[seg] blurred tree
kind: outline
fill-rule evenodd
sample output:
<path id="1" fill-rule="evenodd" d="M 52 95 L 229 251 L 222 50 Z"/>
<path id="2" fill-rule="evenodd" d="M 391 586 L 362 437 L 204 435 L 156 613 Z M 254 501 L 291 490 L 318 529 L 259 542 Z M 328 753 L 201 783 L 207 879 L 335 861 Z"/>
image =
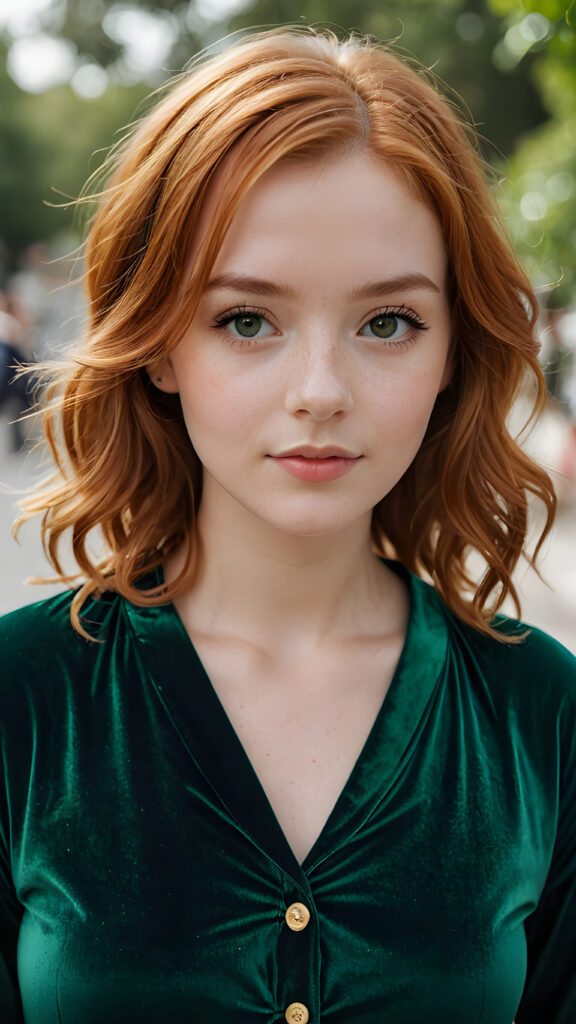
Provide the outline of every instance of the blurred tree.
<path id="1" fill-rule="evenodd" d="M 26 97 L 5 73 L 3 61 L 0 70 L 0 235 L 8 252 L 8 263 L 11 254 L 18 250 L 21 244 L 27 244 L 45 235 L 49 228 L 46 222 L 46 211 L 42 204 L 44 196 L 44 183 L 42 174 L 38 174 L 38 168 L 45 166 L 48 156 L 45 145 L 29 129 L 23 107 Z"/>
<path id="2" fill-rule="evenodd" d="M 3 61 L 0 67 L 0 238 L 4 244 L 4 273 L 9 273 L 18 262 L 21 254 L 31 243 L 75 231 L 75 212 L 71 209 L 63 209 L 61 205 L 78 196 L 88 175 L 101 163 L 104 153 L 114 141 L 116 132 L 132 120 L 137 107 L 150 90 L 143 83 L 130 87 L 112 86 L 94 101 L 78 96 L 69 85 L 58 87 L 39 95 L 30 94 L 19 89 L 6 73 Z"/>
<path id="3" fill-rule="evenodd" d="M 505 170 L 507 181 L 499 196 L 516 244 L 534 282 L 542 291 L 543 301 L 553 309 L 576 304 L 576 122 L 576 3 L 565 0 L 489 0 L 490 6 L 501 16 L 504 31 L 495 56 L 502 66 L 514 69 L 523 66 L 529 56 L 529 75 L 539 92 L 548 115 L 545 123 L 521 138 Z"/>
<path id="4" fill-rule="evenodd" d="M 156 36 L 166 40 L 166 49 L 171 67 L 179 67 L 204 44 L 213 20 L 209 13 L 212 0 L 200 0 L 199 10 L 197 0 L 47 0 L 45 7 L 37 12 L 30 21 L 30 31 L 68 40 L 74 44 L 79 65 L 85 63 L 94 64 L 110 71 L 113 77 L 125 81 L 139 75 L 146 79 L 146 71 L 131 66 L 131 54 L 142 45 L 144 34 Z M 150 70 L 153 85 L 164 76 L 160 68 Z M 7 31 L 9 36 L 11 23 L 9 19 Z"/>

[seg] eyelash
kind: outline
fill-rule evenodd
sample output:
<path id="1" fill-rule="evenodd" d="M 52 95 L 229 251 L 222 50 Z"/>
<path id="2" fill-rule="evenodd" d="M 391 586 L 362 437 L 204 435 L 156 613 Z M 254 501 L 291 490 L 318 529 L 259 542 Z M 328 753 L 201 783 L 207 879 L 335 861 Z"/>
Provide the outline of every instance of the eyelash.
<path id="1" fill-rule="evenodd" d="M 394 348 L 406 347 L 414 342 L 415 338 L 413 331 L 424 331 L 430 328 L 414 310 L 402 304 L 397 306 L 388 306 L 378 309 L 371 314 L 362 326 L 367 326 L 371 320 L 388 316 L 404 320 L 410 325 L 411 332 L 407 332 L 407 336 L 396 340 L 377 339 L 383 347 Z M 212 328 L 219 331 L 225 331 L 228 325 L 237 318 L 243 316 L 254 316 L 264 320 L 273 327 L 268 310 L 242 304 L 214 317 Z M 240 338 L 230 337 L 230 343 L 237 347 L 251 347 L 263 339 Z"/>
<path id="2" fill-rule="evenodd" d="M 270 317 L 270 313 L 266 310 L 254 306 L 250 306 L 242 304 L 214 317 L 213 329 L 218 330 L 225 329 L 231 322 L 237 318 L 244 316 L 254 316 L 262 319 L 274 326 L 271 322 Z"/>

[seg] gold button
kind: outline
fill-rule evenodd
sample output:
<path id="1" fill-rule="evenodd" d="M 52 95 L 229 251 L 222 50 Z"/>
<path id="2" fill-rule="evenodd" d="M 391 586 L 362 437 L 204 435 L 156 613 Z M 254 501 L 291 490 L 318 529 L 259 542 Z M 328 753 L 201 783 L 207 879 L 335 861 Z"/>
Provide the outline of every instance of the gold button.
<path id="1" fill-rule="evenodd" d="M 295 1001 L 288 1006 L 285 1012 L 285 1017 L 289 1024 L 308 1024 L 309 1018 L 309 1012 L 307 1008 L 304 1004 Z"/>
<path id="2" fill-rule="evenodd" d="M 304 904 L 299 902 L 295 902 L 288 907 L 285 914 L 285 918 L 289 928 L 295 931 L 301 931 L 306 927 L 310 920 L 310 912 Z"/>

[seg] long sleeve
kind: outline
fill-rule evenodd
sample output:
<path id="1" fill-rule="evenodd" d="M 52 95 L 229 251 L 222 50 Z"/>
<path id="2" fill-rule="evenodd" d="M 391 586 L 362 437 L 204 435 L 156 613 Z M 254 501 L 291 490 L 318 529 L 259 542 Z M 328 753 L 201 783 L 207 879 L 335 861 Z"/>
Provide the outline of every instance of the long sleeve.
<path id="1" fill-rule="evenodd" d="M 576 712 L 568 697 L 561 710 L 558 730 L 559 790 L 558 824 L 553 856 L 546 885 L 537 909 L 526 921 L 526 932 L 528 948 L 528 965 L 526 986 L 517 1016 L 517 1024 L 572 1024 L 576 1019 Z"/>

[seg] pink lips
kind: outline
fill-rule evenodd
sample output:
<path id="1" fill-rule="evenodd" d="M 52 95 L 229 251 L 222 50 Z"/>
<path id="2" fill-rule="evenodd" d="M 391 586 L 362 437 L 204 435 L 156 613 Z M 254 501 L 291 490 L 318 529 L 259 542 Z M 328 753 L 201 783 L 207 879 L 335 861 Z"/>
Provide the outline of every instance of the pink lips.
<path id="1" fill-rule="evenodd" d="M 335 448 L 316 449 L 306 446 L 275 456 L 271 456 L 276 463 L 293 477 L 306 482 L 326 482 L 335 480 L 347 474 L 359 460 L 362 456 L 355 456 L 342 449 Z"/>

